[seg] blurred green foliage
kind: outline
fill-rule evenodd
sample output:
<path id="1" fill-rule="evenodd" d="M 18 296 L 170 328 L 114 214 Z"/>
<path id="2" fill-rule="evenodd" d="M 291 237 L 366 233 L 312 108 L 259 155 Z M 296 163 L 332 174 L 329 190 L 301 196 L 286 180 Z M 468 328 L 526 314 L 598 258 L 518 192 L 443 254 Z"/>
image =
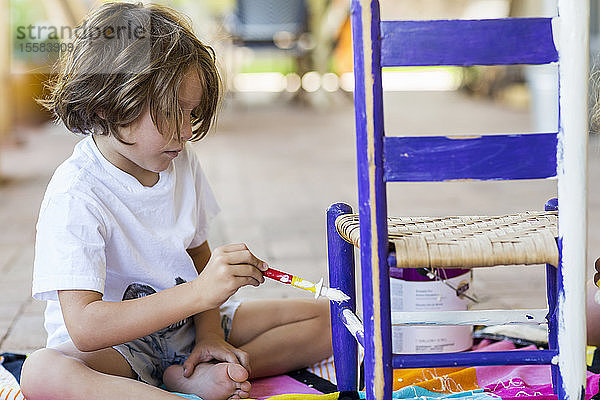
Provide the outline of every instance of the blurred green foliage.
<path id="1" fill-rule="evenodd" d="M 255 57 L 243 63 L 239 72 L 244 73 L 271 72 L 278 72 L 285 75 L 297 71 L 297 64 L 294 58 L 290 56 L 278 56 L 274 55 L 270 56 L 261 56 Z"/>
<path id="2" fill-rule="evenodd" d="M 53 25 L 49 22 L 45 12 L 45 8 L 41 6 L 39 0 L 9 0 L 10 15 L 10 30 L 12 46 L 12 60 L 32 66 L 50 65 L 57 59 L 58 52 L 54 51 L 60 44 L 60 28 Z M 59 29 L 53 33 L 52 29 Z M 55 32 L 59 32 L 58 36 Z"/>

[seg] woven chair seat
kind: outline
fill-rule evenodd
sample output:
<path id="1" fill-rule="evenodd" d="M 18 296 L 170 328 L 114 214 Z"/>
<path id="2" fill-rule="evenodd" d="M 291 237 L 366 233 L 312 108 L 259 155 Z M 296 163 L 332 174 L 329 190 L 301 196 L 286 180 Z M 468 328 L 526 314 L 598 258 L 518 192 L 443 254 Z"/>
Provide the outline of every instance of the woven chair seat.
<path id="1" fill-rule="evenodd" d="M 394 245 L 396 254 L 396 268 L 420 268 L 424 267 L 445 268 L 462 268 L 485 267 L 500 265 L 527 265 L 548 263 L 557 267 L 559 255 L 556 239 L 557 235 L 557 212 L 529 212 L 500 216 L 407 217 L 388 217 L 388 240 Z M 346 214 L 337 218 L 336 227 L 342 238 L 358 247 L 360 242 L 359 218 L 357 214 Z"/>

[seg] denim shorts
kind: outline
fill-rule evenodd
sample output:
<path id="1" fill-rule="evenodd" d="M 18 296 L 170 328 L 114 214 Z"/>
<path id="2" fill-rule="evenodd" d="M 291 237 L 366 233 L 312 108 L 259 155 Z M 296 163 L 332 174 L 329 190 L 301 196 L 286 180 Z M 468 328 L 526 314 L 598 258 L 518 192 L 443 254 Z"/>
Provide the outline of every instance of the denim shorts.
<path id="1" fill-rule="evenodd" d="M 125 358 L 137 376 L 139 380 L 157 387 L 162 385 L 162 377 L 165 370 L 170 366 L 183 364 L 195 346 L 195 329 L 193 319 L 188 318 L 166 328 L 162 329 L 147 336 L 113 347 Z M 229 300 L 220 307 L 221 323 L 225 339 L 228 340 L 234 315 L 241 302 Z"/>

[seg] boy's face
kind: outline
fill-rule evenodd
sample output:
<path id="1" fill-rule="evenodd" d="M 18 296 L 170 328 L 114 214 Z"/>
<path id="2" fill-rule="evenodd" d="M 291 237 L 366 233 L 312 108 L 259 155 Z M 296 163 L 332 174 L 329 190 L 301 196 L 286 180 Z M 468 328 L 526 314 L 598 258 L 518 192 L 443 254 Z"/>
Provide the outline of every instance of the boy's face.
<path id="1" fill-rule="evenodd" d="M 120 142 L 111 136 L 96 141 L 103 155 L 114 165 L 137 178 L 143 185 L 150 186 L 156 182 L 158 172 L 166 170 L 173 159 L 175 159 L 183 148 L 183 143 L 192 137 L 191 118 L 191 110 L 199 105 L 202 93 L 201 83 L 196 70 L 191 70 L 185 76 L 180 86 L 179 103 L 184 113 L 183 118 L 183 124 L 181 128 L 181 143 L 175 138 L 170 141 L 162 135 L 152 121 L 148 107 L 144 112 L 134 123 L 121 129 L 120 133 L 122 138 L 133 145 L 127 145 Z"/>

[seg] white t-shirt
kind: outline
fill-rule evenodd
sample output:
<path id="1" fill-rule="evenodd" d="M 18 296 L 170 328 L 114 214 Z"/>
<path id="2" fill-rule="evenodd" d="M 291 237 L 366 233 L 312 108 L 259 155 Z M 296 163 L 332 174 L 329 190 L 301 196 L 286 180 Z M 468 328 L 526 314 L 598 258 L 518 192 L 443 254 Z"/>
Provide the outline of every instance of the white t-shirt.
<path id="1" fill-rule="evenodd" d="M 156 292 L 193 279 L 198 275 L 186 249 L 200 246 L 207 238 L 209 223 L 220 210 L 195 154 L 187 146 L 171 164 L 168 169 L 160 173 L 158 182 L 153 187 L 144 187 L 137 179 L 113 165 L 104 158 L 90 135 L 77 144 L 71 157 L 57 168 L 48 186 L 41 206 L 37 227 L 32 293 L 34 298 L 47 301 L 45 316 L 45 327 L 48 333 L 47 346 L 52 347 L 69 340 L 57 297 L 57 291 L 71 289 L 90 290 L 102 293 L 104 301 L 120 301 Z"/>

